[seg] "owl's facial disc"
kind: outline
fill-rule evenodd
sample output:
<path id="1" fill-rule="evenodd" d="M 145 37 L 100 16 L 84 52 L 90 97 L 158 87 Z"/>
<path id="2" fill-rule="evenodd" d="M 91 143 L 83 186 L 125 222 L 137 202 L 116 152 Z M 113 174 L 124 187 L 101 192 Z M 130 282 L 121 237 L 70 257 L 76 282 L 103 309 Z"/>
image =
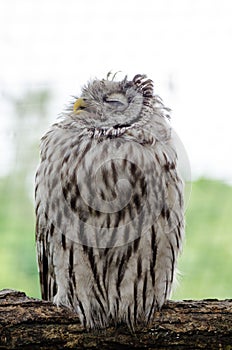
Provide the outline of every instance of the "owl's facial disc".
<path id="1" fill-rule="evenodd" d="M 120 82 L 105 80 L 94 80 L 82 89 L 81 98 L 74 103 L 74 112 L 76 117 L 80 118 L 81 123 L 95 127 L 103 127 L 101 128 L 113 127 L 123 125 L 130 125 L 140 119 L 142 107 L 143 108 L 145 99 L 148 99 L 146 88 L 150 81 L 145 83 L 142 76 L 138 75 L 135 82 L 124 80 Z"/>

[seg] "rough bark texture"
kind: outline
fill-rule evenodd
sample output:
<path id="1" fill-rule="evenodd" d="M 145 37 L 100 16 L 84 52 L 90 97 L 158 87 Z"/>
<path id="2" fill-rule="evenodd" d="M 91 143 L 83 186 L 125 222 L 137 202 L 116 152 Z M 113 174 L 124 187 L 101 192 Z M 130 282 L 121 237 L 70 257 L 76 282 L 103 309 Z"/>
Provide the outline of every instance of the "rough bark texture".
<path id="1" fill-rule="evenodd" d="M 137 328 L 135 334 L 131 334 L 125 326 L 107 328 L 106 330 L 88 332 L 81 327 L 77 316 L 65 308 L 58 308 L 49 302 L 29 298 L 22 292 L 3 289 L 0 293 L 0 349 L 115 349 L 224 349 L 228 350 L 232 349 L 232 300 L 213 300 L 169 302 L 163 307 L 162 311 L 156 313 L 153 323 L 148 328 Z"/>

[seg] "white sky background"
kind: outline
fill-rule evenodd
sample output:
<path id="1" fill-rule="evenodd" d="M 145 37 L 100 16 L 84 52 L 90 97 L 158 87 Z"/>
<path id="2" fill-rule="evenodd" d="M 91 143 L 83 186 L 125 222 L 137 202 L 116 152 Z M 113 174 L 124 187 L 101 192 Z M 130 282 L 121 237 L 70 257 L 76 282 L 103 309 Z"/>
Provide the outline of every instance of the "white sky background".
<path id="1" fill-rule="evenodd" d="M 231 135 L 232 119 L 231 105 L 232 93 L 232 0 L 144 0 L 140 1 L 130 0 L 113 1 L 109 0 L 39 0 L 0 0 L 0 91 L 2 100 L 0 107 L 0 168 L 4 169 L 11 156 L 8 150 L 11 140 L 8 133 L 10 126 L 9 107 L 4 96 L 10 94 L 17 96 L 29 87 L 33 89 L 51 85 L 57 98 L 50 120 L 54 120 L 69 99 L 70 95 L 78 94 L 82 85 L 92 77 L 104 78 L 108 71 L 122 71 L 131 78 L 138 73 L 145 73 L 154 80 L 155 91 L 172 110 L 172 124 L 182 140 L 185 146 L 190 159 L 193 176 L 207 176 L 232 181 L 232 139 Z M 49 127 L 45 124 L 44 131 Z"/>

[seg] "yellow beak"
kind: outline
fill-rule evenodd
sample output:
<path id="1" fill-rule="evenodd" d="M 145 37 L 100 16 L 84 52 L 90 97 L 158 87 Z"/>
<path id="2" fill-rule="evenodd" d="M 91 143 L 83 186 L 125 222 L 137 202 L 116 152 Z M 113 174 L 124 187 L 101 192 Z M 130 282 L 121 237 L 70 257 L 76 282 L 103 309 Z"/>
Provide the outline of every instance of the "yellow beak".
<path id="1" fill-rule="evenodd" d="M 73 106 L 73 110 L 75 113 L 79 113 L 82 111 L 78 109 L 83 108 L 86 106 L 86 105 L 83 99 L 82 98 L 78 98 L 74 104 Z"/>

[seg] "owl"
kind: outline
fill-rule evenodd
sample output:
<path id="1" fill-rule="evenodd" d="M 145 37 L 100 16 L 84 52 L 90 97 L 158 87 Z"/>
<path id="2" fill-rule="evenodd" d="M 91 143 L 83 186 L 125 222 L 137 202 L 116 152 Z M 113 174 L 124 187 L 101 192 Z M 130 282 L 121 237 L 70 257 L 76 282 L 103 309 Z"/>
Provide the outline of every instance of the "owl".
<path id="1" fill-rule="evenodd" d="M 89 81 L 83 88 L 79 97 L 75 97 L 61 117 L 41 139 L 41 160 L 36 176 L 35 194 L 36 212 L 36 241 L 42 298 L 58 305 L 64 305 L 78 314 L 81 324 L 88 329 L 99 328 L 126 323 L 132 331 L 139 324 L 147 325 L 153 318 L 155 311 L 159 310 L 170 296 L 175 279 L 177 260 L 182 248 L 184 233 L 184 217 L 183 182 L 178 171 L 178 157 L 169 120 L 169 110 L 165 108 L 160 98 L 153 93 L 153 82 L 144 75 L 137 74 L 131 81 L 126 77 L 122 80 L 118 81 L 108 75 L 106 79 Z"/>

